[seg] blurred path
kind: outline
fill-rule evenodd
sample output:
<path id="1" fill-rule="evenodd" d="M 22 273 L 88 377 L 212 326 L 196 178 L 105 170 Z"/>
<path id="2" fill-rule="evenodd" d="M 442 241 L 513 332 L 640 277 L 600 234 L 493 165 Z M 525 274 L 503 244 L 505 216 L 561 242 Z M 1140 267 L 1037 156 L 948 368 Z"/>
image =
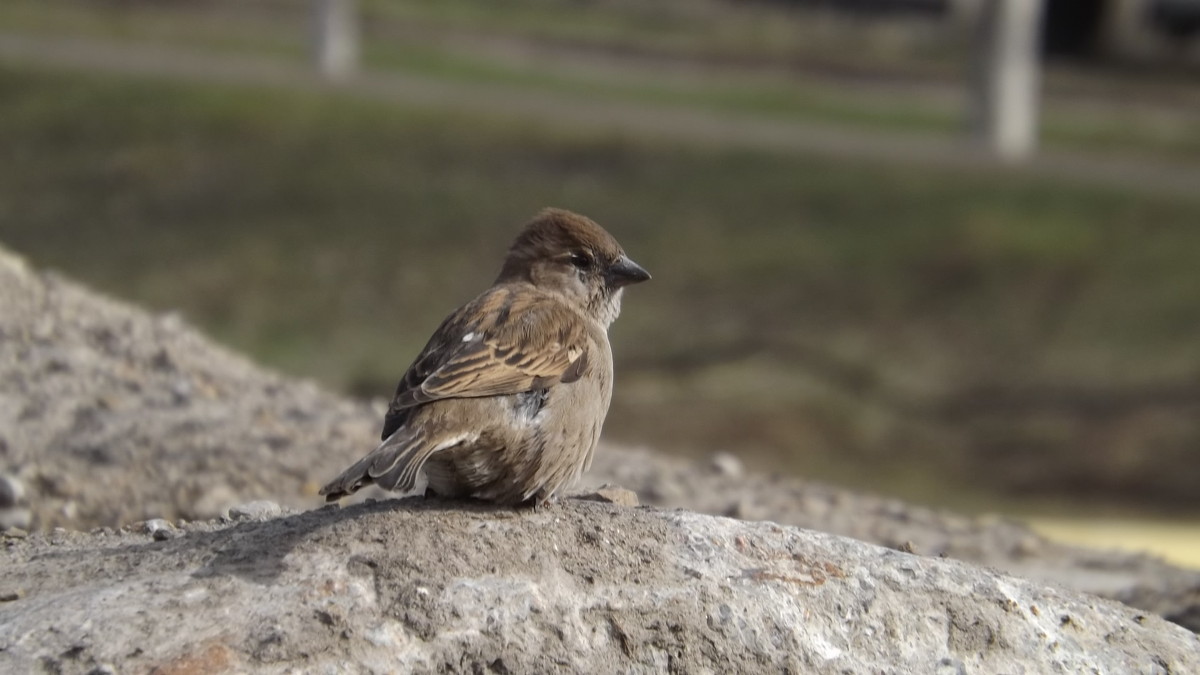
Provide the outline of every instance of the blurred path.
<path id="1" fill-rule="evenodd" d="M 1035 530 L 1051 539 L 1074 545 L 1134 552 L 1147 552 L 1161 557 L 1169 563 L 1200 571 L 1200 529 L 1195 522 L 1159 519 L 1116 518 L 1100 516 L 1087 516 L 1071 517 L 1051 516 L 1041 517 L 1035 516 L 1023 519 Z"/>
<path id="2" fill-rule="evenodd" d="M 896 163 L 913 163 L 1017 175 L 1043 176 L 1086 184 L 1193 195 L 1200 192 L 1200 167 L 1050 150 L 1019 169 L 1002 165 L 987 157 L 965 141 L 939 136 L 871 132 L 820 124 L 772 120 L 745 114 L 714 112 L 681 106 L 653 105 L 624 101 L 583 101 L 568 95 L 509 85 L 479 85 L 394 73 L 364 73 L 351 80 L 336 84 L 325 81 L 305 65 L 252 57 L 241 57 L 131 43 L 83 39 L 30 37 L 0 32 L 0 61 L 7 65 L 48 66 L 170 78 L 179 80 L 321 90 L 437 110 L 452 109 L 466 112 L 673 141 L 784 152 L 797 152 Z"/>

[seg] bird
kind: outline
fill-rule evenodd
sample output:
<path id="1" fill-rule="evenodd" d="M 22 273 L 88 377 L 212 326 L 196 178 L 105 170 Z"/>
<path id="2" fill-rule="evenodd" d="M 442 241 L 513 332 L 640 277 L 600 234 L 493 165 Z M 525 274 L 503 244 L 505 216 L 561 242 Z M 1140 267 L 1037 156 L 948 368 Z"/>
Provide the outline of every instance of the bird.
<path id="1" fill-rule="evenodd" d="M 565 209 L 547 208 L 538 213 L 514 238 L 492 287 L 447 316 L 403 375 L 385 416 L 380 445 L 319 490 L 327 501 L 335 501 L 371 484 L 399 493 L 413 493 L 424 475 L 427 495 L 475 499 L 510 506 L 529 504 L 540 507 L 559 498 L 590 466 L 613 393 L 613 358 L 607 330 L 619 316 L 624 287 L 649 280 L 651 275 L 628 256 L 615 238 L 593 220 Z"/>

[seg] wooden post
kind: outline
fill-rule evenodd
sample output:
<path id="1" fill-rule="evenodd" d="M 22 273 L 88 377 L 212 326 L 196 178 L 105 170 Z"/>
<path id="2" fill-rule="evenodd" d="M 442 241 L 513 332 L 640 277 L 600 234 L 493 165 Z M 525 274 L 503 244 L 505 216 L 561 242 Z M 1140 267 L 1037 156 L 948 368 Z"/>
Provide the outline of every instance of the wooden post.
<path id="1" fill-rule="evenodd" d="M 971 116 L 974 136 L 1001 159 L 1017 161 L 1027 158 L 1036 150 L 1038 121 L 1038 91 L 1040 84 L 1040 27 L 1044 0 L 982 0 L 975 39 L 976 54 Z"/>
<path id="2" fill-rule="evenodd" d="M 314 55 L 318 71 L 323 75 L 331 79 L 342 79 L 351 75 L 357 70 L 359 53 L 359 36 L 356 0 L 313 0 L 313 25 Z"/>

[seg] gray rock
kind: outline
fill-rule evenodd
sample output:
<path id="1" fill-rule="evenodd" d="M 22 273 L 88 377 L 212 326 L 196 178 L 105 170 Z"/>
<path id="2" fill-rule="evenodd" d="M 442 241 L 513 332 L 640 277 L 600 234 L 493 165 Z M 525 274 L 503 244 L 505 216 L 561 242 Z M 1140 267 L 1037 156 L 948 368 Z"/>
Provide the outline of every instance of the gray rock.
<path id="1" fill-rule="evenodd" d="M 274 502 L 266 500 L 259 500 L 231 507 L 228 515 L 231 520 L 239 521 L 248 520 L 262 520 L 272 518 L 279 515 L 282 511 L 281 506 Z"/>
<path id="2" fill-rule="evenodd" d="M 428 500 L 393 500 L 238 524 L 201 523 L 186 537 L 153 546 L 128 533 L 120 543 L 84 535 L 62 542 L 50 557 L 42 534 L 0 550 L 7 584 L 26 594 L 0 606 L 0 671 L 83 673 L 101 663 L 119 672 L 509 672 L 814 672 L 1076 673 L 1200 672 L 1200 638 L 1180 627 L 1115 602 L 1042 585 L 952 560 L 919 557 L 840 537 L 766 523 L 570 500 L 539 510 L 496 509 Z"/>
<path id="3" fill-rule="evenodd" d="M 148 520 L 141 523 L 141 530 L 157 541 L 162 541 L 171 539 L 182 534 L 172 525 L 166 520 L 161 518 Z"/>
<path id="4" fill-rule="evenodd" d="M 291 507 L 311 506 L 315 484 L 337 473 L 352 455 L 377 442 L 379 418 L 369 403 L 345 400 L 268 372 L 206 339 L 176 315 L 156 316 L 92 292 L 56 274 L 38 271 L 0 245 L 0 428 L 3 432 L 2 470 L 21 466 L 20 479 L 37 494 L 29 505 L 37 528 L 119 526 L 152 516 L 214 519 L 233 505 L 265 496 Z"/>
<path id="5" fill-rule="evenodd" d="M 592 492 L 579 495 L 574 498 L 591 501 L 595 501 L 613 504 L 628 507 L 635 507 L 639 506 L 639 499 L 636 493 L 630 490 L 617 486 L 605 485 Z"/>

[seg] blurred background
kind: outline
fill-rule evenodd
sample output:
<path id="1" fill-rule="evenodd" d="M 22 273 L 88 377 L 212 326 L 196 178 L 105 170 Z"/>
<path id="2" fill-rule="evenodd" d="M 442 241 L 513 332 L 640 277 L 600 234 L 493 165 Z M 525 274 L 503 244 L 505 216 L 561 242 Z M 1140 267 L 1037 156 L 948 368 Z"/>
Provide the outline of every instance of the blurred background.
<path id="1" fill-rule="evenodd" d="M 655 281 L 631 290 L 613 331 L 619 382 L 605 438 L 673 453 L 731 452 L 758 471 L 800 475 L 940 506 L 1017 515 L 1060 537 L 1108 545 L 1149 546 L 1200 567 L 1200 0 L 5 0 L 0 5 L 0 240 L 34 261 L 156 310 L 177 310 L 216 338 L 279 370 L 358 396 L 384 397 L 445 313 L 489 284 L 512 234 L 540 208 L 552 204 L 587 214 L 614 232 Z"/>

